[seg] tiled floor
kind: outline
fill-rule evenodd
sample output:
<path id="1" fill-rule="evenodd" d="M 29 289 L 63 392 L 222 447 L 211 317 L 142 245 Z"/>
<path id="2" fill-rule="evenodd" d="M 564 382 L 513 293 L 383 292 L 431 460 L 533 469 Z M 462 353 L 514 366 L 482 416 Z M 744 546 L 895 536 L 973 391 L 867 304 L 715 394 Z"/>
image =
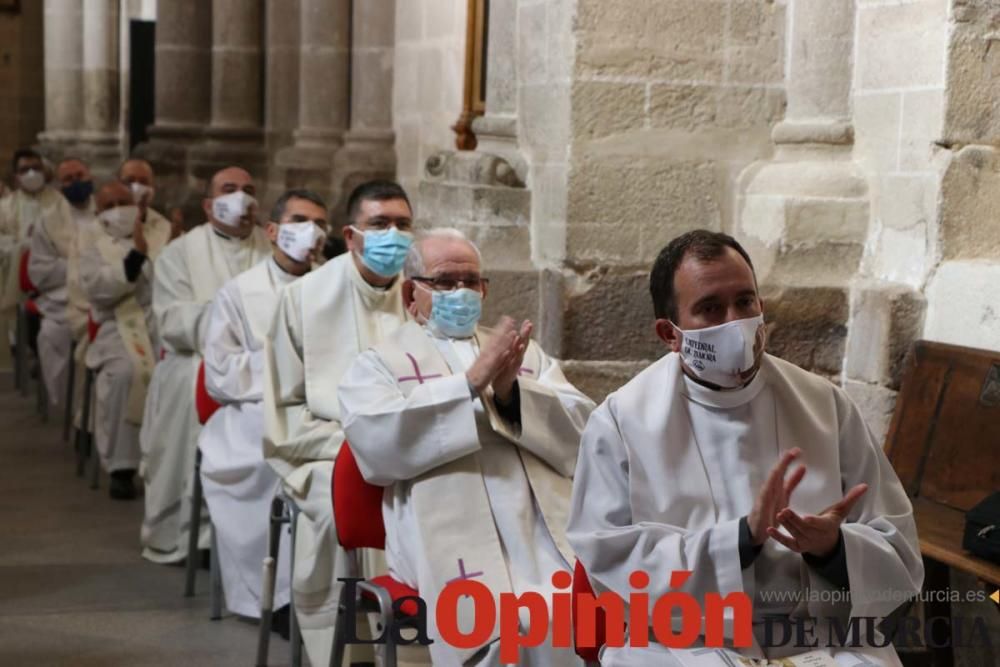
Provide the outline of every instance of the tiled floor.
<path id="1" fill-rule="evenodd" d="M 57 415 L 45 426 L 33 411 L 34 401 L 13 393 L 10 373 L 0 373 L 0 618 L 0 666 L 5 667 L 162 667 L 249 667 L 255 660 L 257 625 L 229 616 L 219 621 L 208 620 L 208 572 L 200 571 L 196 598 L 182 597 L 184 568 L 155 565 L 141 559 L 138 539 L 143 501 L 121 502 L 108 499 L 106 476 L 101 478 L 101 488 L 94 492 L 75 474 L 72 447 L 61 439 L 61 420 Z M 272 634 L 271 665 L 288 665 L 288 643 Z"/>

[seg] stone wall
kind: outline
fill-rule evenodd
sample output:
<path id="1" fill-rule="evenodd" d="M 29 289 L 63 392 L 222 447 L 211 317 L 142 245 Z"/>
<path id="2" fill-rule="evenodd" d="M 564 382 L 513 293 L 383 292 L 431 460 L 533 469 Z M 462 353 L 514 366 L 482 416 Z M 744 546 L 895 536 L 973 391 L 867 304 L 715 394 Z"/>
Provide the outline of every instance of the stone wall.
<path id="1" fill-rule="evenodd" d="M 450 129 L 461 113 L 465 54 L 466 3 L 452 0 L 400 0 L 396 5 L 395 85 L 392 94 L 393 124 L 396 135 L 395 147 L 398 179 L 407 191 L 417 197 L 425 163 L 434 153 L 454 146 L 454 135 Z"/>
<path id="2" fill-rule="evenodd" d="M 678 233 L 699 227 L 733 232 L 736 225 L 735 197 L 740 173 L 750 164 L 771 155 L 770 128 L 784 116 L 785 5 L 781 2 L 734 0 L 687 0 L 620 2 L 578 0 L 575 27 L 577 46 L 570 101 L 572 106 L 572 155 L 568 182 L 562 298 L 563 304 L 562 355 L 569 360 L 573 377 L 600 397 L 664 351 L 653 332 L 647 282 L 648 270 L 661 247 Z"/>
<path id="3" fill-rule="evenodd" d="M 8 163 L 12 152 L 18 148 L 34 144 L 36 135 L 44 126 L 44 91 L 41 84 L 43 73 L 43 20 L 40 2 L 23 3 L 20 14 L 0 13 L 0 100 L 0 165 L 0 178 L 7 179 L 9 168 Z"/>

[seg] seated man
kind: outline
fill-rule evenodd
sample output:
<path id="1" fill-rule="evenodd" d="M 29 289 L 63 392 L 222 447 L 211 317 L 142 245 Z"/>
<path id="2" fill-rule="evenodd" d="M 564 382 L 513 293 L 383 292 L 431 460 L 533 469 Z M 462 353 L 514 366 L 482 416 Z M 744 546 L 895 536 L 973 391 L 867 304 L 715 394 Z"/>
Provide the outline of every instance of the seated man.
<path id="1" fill-rule="evenodd" d="M 153 304 L 162 357 L 156 368 L 147 398 L 146 415 L 140 435 L 145 487 L 145 514 L 140 535 L 144 558 L 158 563 L 176 563 L 185 559 L 188 547 L 187 522 L 190 512 L 195 454 L 200 426 L 195 412 L 194 395 L 196 373 L 201 360 L 201 341 L 208 322 L 209 305 L 222 285 L 270 256 L 270 245 L 263 230 L 256 223 L 256 187 L 250 174 L 240 167 L 227 167 L 212 175 L 202 205 L 209 222 L 172 241 L 156 262 Z M 204 550 L 210 543 L 209 521 L 203 521 L 197 544 Z"/>
<path id="2" fill-rule="evenodd" d="M 573 558 L 563 533 L 580 435 L 594 404 L 566 380 L 557 364 L 529 339 L 532 323 L 517 324 L 505 317 L 493 332 L 477 327 L 487 283 L 481 276 L 478 249 L 455 229 L 438 229 L 427 233 L 412 246 L 404 270 L 403 299 L 413 320 L 382 342 L 359 356 L 338 387 L 344 428 L 366 480 L 392 489 L 384 497 L 387 563 L 394 578 L 418 590 L 433 611 L 438 594 L 448 581 L 471 570 L 494 593 L 535 591 L 548 597 L 555 590 L 550 581 L 553 572 L 570 569 Z M 432 656 L 434 665 L 499 665 L 497 641 L 470 650 L 458 651 L 436 637 L 433 612 L 429 616 Z M 520 665 L 580 664 L 573 651 L 544 645 L 522 652 Z"/>
<path id="3" fill-rule="evenodd" d="M 650 609 L 670 589 L 673 570 L 692 571 L 683 588 L 705 609 L 706 593 L 747 593 L 753 602 L 753 647 L 741 650 L 745 655 L 777 657 L 810 650 L 797 646 L 767 647 L 764 618 L 813 618 L 819 647 L 827 647 L 835 619 L 862 616 L 884 617 L 921 588 L 923 571 L 911 506 L 902 486 L 858 410 L 842 388 L 764 352 L 763 307 L 749 255 L 731 236 L 699 229 L 672 240 L 660 253 L 649 277 L 658 335 L 671 351 L 612 395 L 594 412 L 583 435 L 576 474 L 568 537 L 597 590 L 610 590 L 628 600 L 632 572 L 648 573 Z M 605 648 L 601 662 L 608 665 L 680 665 L 650 631 L 650 647 Z M 899 664 L 891 646 L 856 648 L 876 664 Z M 727 639 L 733 637 L 733 623 L 725 623 Z M 674 624 L 680 623 L 680 610 L 674 607 Z"/>
<path id="4" fill-rule="evenodd" d="M 328 665 L 340 589 L 339 578 L 347 575 L 346 560 L 339 551 L 331 509 L 331 479 L 334 459 L 344 439 L 336 390 L 342 376 L 358 354 L 381 340 L 407 320 L 400 289 L 400 273 L 412 239 L 412 211 L 405 191 L 396 183 L 377 180 L 360 184 L 347 199 L 347 226 L 343 230 L 348 251 L 283 289 L 267 343 L 264 394 L 265 430 L 264 457 L 283 479 L 283 489 L 300 507 L 292 584 L 296 611 L 306 651 L 313 665 Z M 360 662 L 364 657 L 361 651 L 349 657 Z"/>
<path id="5" fill-rule="evenodd" d="M 197 441 L 202 454 L 201 472 L 205 495 L 215 529 L 227 606 L 231 612 L 248 617 L 259 617 L 261 601 L 261 563 L 267 555 L 270 505 L 279 485 L 279 477 L 264 460 L 262 446 L 264 423 L 262 405 L 263 349 L 282 287 L 307 273 L 320 258 L 326 237 L 327 211 L 322 198 L 308 190 L 288 190 L 275 202 L 267 229 L 274 255 L 223 285 L 210 306 L 203 344 L 206 389 L 222 405 L 204 426 Z M 287 550 L 279 561 L 274 607 L 283 608 L 289 603 L 289 559 Z M 287 624 L 287 612 L 275 616 L 275 629 Z"/>
<path id="6" fill-rule="evenodd" d="M 43 316 L 38 337 L 38 350 L 42 373 L 50 403 L 55 406 L 61 404 L 65 399 L 73 343 L 73 331 L 68 320 L 68 259 L 80 228 L 94 219 L 93 183 L 88 165 L 77 158 L 66 158 L 56 166 L 56 178 L 67 204 L 59 207 L 61 215 L 44 218 L 36 227 L 31 237 L 28 270 L 29 277 L 39 293 L 36 301 Z"/>
<path id="7" fill-rule="evenodd" d="M 152 309 L 152 284 L 153 262 L 169 240 L 169 224 L 161 217 L 148 216 L 144 206 L 136 206 L 128 188 L 118 180 L 101 187 L 96 196 L 98 224 L 84 228 L 80 243 L 79 271 L 82 289 L 91 307 L 92 318 L 100 328 L 86 355 L 86 366 L 97 371 L 95 424 L 97 446 L 103 466 L 111 473 L 110 496 L 117 499 L 133 499 L 136 495 L 133 478 L 140 462 L 139 433 L 147 390 L 155 363 L 153 343 L 155 332 Z"/>
<path id="8" fill-rule="evenodd" d="M 67 204 L 60 192 L 47 185 L 47 175 L 45 165 L 40 155 L 32 149 L 19 149 L 13 155 L 12 164 L 15 189 L 0 199 L 0 330 L 6 335 L 14 329 L 14 309 L 25 297 L 21 294 L 19 276 L 22 254 L 29 249 L 31 236 L 38 225 L 45 219 L 61 220 L 65 215 Z M 28 313 L 28 344 L 37 353 L 36 340 L 41 324 L 39 315 Z"/>

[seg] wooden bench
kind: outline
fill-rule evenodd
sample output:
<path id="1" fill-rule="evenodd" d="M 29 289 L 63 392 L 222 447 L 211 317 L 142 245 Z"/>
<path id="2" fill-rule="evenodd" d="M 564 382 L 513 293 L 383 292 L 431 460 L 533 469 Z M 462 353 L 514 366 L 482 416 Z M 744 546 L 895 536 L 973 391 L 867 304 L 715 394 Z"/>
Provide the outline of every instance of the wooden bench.
<path id="1" fill-rule="evenodd" d="M 926 565 L 925 591 L 949 589 L 949 567 L 970 573 L 987 585 L 989 594 L 1000 587 L 1000 566 L 966 552 L 961 545 L 966 511 L 992 493 L 1000 489 L 1000 353 L 917 340 L 907 357 L 901 388 L 884 449 L 913 503 L 921 550 Z M 926 617 L 950 616 L 950 604 L 944 600 L 925 604 Z M 934 665 L 949 665 L 953 660 L 950 649 L 933 650 Z"/>

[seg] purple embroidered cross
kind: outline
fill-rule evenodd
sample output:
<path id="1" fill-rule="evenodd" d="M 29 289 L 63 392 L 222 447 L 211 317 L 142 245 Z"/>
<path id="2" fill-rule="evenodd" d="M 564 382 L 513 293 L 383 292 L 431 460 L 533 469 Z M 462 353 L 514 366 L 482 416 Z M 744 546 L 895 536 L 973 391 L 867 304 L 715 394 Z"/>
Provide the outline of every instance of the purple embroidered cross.
<path id="1" fill-rule="evenodd" d="M 527 375 L 533 375 L 535 371 L 532 369 L 525 367 L 520 367 L 518 371 L 518 375 L 520 376 Z"/>
<path id="2" fill-rule="evenodd" d="M 448 581 L 447 583 L 451 583 L 456 581 L 460 581 L 469 579 L 481 576 L 485 573 L 483 571 L 477 572 L 466 573 L 464 563 L 464 559 L 459 558 L 458 561 L 460 576 Z"/>
<path id="3" fill-rule="evenodd" d="M 433 379 L 442 377 L 441 374 L 436 374 L 422 375 L 418 364 L 415 358 L 409 353 L 405 353 L 410 360 L 414 370 L 415 375 L 398 378 L 398 382 L 411 381 L 416 381 L 420 384 L 423 384 L 425 380 Z"/>

